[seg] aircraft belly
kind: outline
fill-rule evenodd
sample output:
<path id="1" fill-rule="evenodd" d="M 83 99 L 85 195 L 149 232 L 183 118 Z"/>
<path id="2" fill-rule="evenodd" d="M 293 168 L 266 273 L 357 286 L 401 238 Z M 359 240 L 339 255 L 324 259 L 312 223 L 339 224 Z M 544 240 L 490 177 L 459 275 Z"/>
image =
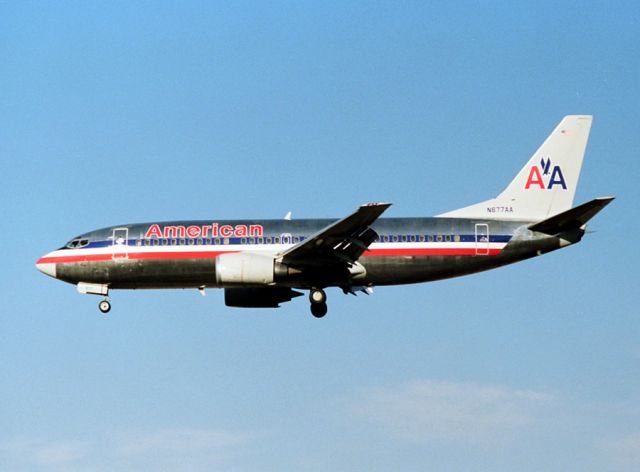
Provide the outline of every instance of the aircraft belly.
<path id="1" fill-rule="evenodd" d="M 438 280 L 456 276 L 468 274 L 488 269 L 495 266 L 497 256 L 401 256 L 399 257 L 381 257 L 361 258 L 361 262 L 366 269 L 368 283 L 375 285 L 390 285 L 416 283 Z"/>
<path id="2" fill-rule="evenodd" d="M 74 263 L 70 264 L 58 264 L 58 278 L 71 283 L 85 282 L 92 283 L 108 284 L 111 288 L 131 288 L 198 287 L 203 285 L 212 286 L 216 284 L 215 267 L 214 259 L 173 259 L 151 260 L 128 260 L 118 260 Z"/>
<path id="3" fill-rule="evenodd" d="M 423 256 L 405 256 L 363 257 L 359 260 L 366 269 L 366 283 L 373 285 L 393 285 L 426 282 L 444 279 L 483 271 L 506 265 L 552 251 L 563 247 L 560 239 L 556 237 L 546 237 L 541 239 L 532 240 L 512 241 L 498 255 L 476 255 L 442 256 L 435 255 Z"/>

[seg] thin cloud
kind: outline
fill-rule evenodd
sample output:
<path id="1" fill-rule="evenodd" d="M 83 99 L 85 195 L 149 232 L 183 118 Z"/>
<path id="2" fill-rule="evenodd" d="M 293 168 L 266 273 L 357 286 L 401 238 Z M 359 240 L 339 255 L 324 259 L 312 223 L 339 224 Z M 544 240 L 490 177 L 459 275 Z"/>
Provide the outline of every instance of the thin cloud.
<path id="1" fill-rule="evenodd" d="M 2 462 L 10 464 L 37 465 L 43 467 L 44 470 L 52 469 L 53 470 L 63 469 L 84 459 L 90 454 L 92 446 L 89 442 L 81 440 L 53 441 L 38 441 L 21 438 L 19 439 L 8 440 L 0 442 L 0 458 Z"/>
<path id="2" fill-rule="evenodd" d="M 85 441 L 77 440 L 56 442 L 49 444 L 42 444 L 32 450 L 33 461 L 38 464 L 43 465 L 51 465 L 56 466 L 74 463 L 86 457 L 90 451 L 90 445 Z"/>
<path id="3" fill-rule="evenodd" d="M 435 380 L 423 380 L 407 383 L 395 388 L 381 388 L 368 391 L 363 394 L 354 408 L 358 414 L 400 438 L 413 442 L 446 441 L 461 441 L 483 445 L 488 445 L 506 442 L 516 433 L 526 430 L 535 424 L 538 416 L 550 408 L 555 398 L 548 393 L 472 383 L 458 383 Z"/>
<path id="4" fill-rule="evenodd" d="M 640 431 L 612 439 L 604 443 L 604 448 L 607 452 L 612 462 L 616 465 L 627 470 L 640 470 Z"/>
<path id="5" fill-rule="evenodd" d="M 125 456 L 155 453 L 190 453 L 206 451 L 234 446 L 244 443 L 248 439 L 247 435 L 218 430 L 194 429 L 165 429 L 150 433 L 127 433 L 117 435 L 115 439 L 117 453 Z"/>
<path id="6" fill-rule="evenodd" d="M 121 432 L 114 434 L 108 434 L 89 440 L 74 439 L 54 441 L 35 440 L 26 438 L 18 438 L 0 441 L 0 462 L 4 470 L 23 471 L 37 469 L 45 472 L 72 471 L 101 471 L 114 470 L 114 463 L 121 470 L 147 470 L 150 465 L 174 471 L 205 471 L 221 468 L 230 453 L 250 440 L 248 434 L 221 430 L 186 428 L 175 428 L 146 432 Z"/>

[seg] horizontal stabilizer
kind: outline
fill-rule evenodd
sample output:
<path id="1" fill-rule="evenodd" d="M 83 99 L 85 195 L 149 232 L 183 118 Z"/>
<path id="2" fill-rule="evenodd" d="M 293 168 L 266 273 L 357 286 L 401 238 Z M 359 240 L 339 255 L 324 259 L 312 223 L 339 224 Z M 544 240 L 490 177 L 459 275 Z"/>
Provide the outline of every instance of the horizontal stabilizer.
<path id="1" fill-rule="evenodd" d="M 530 230 L 553 235 L 581 227 L 597 214 L 601 210 L 611 202 L 616 197 L 600 197 L 593 200 L 561 213 L 529 226 Z"/>

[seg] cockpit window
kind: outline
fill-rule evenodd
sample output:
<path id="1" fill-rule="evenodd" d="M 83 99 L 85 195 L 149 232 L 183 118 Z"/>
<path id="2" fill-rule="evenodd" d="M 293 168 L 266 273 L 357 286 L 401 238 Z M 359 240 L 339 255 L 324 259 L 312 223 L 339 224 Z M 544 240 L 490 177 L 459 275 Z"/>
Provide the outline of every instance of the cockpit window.
<path id="1" fill-rule="evenodd" d="M 88 245 L 89 241 L 86 239 L 77 238 L 68 242 L 65 246 L 66 248 L 70 248 L 72 249 L 76 248 L 80 248 Z"/>

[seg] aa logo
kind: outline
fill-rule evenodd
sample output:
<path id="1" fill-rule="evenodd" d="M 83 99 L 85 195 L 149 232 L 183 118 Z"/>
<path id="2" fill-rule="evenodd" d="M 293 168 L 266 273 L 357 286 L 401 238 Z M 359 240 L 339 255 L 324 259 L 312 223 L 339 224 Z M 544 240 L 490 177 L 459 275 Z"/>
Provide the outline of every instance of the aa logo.
<path id="1" fill-rule="evenodd" d="M 558 184 L 563 189 L 567 189 L 566 183 L 560 166 L 556 165 L 552 167 L 551 158 L 542 158 L 540 161 L 540 165 L 535 165 L 531 167 L 525 186 L 525 189 L 529 189 L 536 186 L 542 189 L 551 189 Z"/>

